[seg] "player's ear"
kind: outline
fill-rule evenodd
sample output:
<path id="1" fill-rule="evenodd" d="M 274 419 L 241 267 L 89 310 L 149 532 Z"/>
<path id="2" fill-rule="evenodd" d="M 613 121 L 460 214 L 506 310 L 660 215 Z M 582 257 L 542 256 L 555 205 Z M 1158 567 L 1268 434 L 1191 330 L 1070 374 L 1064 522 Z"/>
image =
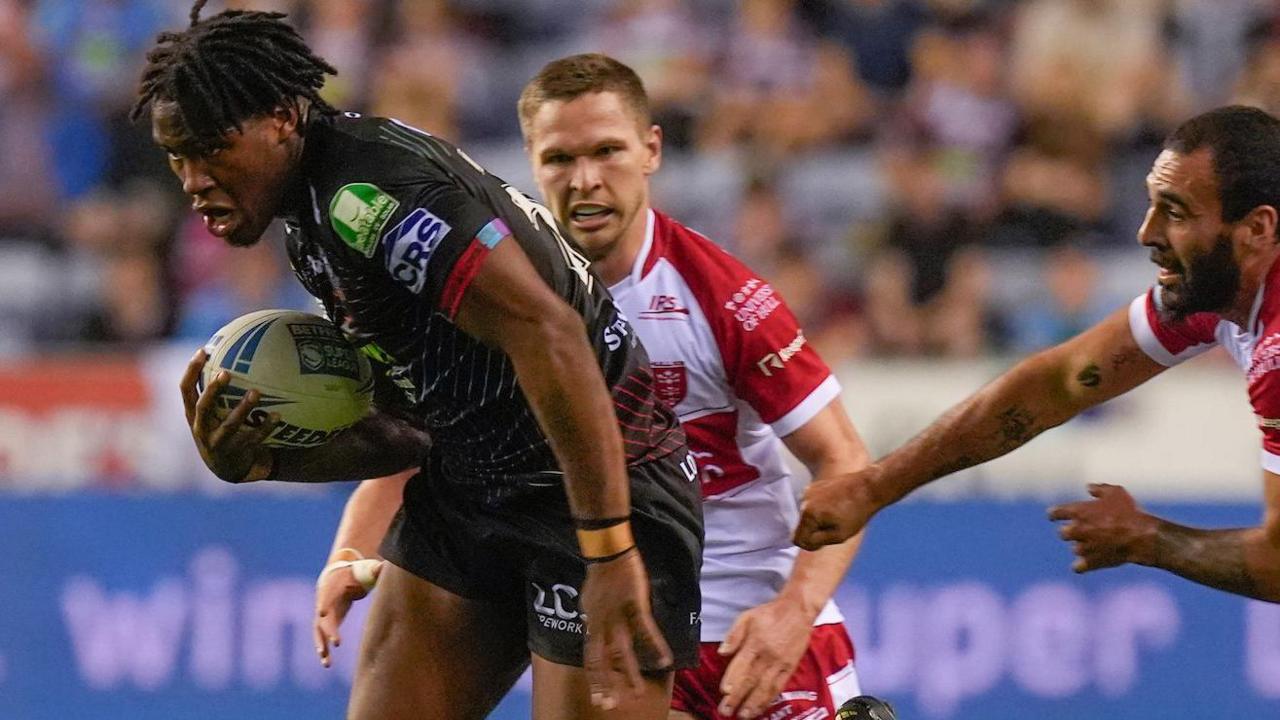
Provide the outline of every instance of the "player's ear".
<path id="1" fill-rule="evenodd" d="M 650 126 L 642 137 L 645 146 L 648 152 L 643 168 L 646 175 L 652 174 L 658 170 L 661 164 L 662 148 L 662 130 L 659 125 L 655 124 Z"/>
<path id="2" fill-rule="evenodd" d="M 273 126 L 276 132 L 276 138 L 278 142 L 282 142 L 297 132 L 300 122 L 301 113 L 299 107 L 293 104 L 286 103 L 275 107 L 272 113 Z"/>
<path id="3" fill-rule="evenodd" d="M 1252 209 L 1239 223 L 1247 232 L 1247 242 L 1261 250 L 1271 249 L 1277 243 L 1277 225 L 1280 218 L 1275 207 L 1270 205 L 1261 205 Z"/>

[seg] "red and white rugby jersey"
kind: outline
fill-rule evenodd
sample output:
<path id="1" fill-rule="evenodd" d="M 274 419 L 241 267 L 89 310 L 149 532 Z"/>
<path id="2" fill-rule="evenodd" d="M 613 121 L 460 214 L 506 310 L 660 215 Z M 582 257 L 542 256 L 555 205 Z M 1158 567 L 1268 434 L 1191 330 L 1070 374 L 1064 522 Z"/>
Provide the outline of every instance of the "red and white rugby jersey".
<path id="1" fill-rule="evenodd" d="M 1272 473 L 1280 473 L 1280 372 L 1280 315 L 1280 262 L 1275 262 L 1257 294 L 1247 324 L 1244 328 L 1213 313 L 1196 313 L 1179 322 L 1173 322 L 1161 317 L 1159 294 L 1154 287 L 1130 305 L 1129 320 L 1131 330 L 1140 347 L 1154 360 L 1166 366 L 1176 365 L 1217 345 L 1222 346 L 1245 373 L 1250 401 L 1262 433 L 1261 466 Z"/>
<path id="2" fill-rule="evenodd" d="M 791 311 L 768 283 L 705 237 L 652 210 L 648 214 L 646 239 L 629 276 L 610 288 L 617 305 L 639 335 L 649 353 L 658 395 L 677 411 L 700 469 L 704 499 L 706 542 L 702 572 L 702 641 L 721 641 L 740 612 L 773 599 L 788 578 L 798 550 L 790 541 L 799 514 L 779 438 L 798 429 L 838 396 L 841 388 L 825 363 L 808 344 Z M 841 622 L 839 610 L 830 601 L 814 624 Z"/>

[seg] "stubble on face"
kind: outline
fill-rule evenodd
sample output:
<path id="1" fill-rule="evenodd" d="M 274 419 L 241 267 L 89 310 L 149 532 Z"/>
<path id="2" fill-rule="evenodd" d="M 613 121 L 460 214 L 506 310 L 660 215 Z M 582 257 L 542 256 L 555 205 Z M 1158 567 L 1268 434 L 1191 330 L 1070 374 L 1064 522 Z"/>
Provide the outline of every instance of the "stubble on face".
<path id="1" fill-rule="evenodd" d="M 605 261 L 614 256 L 636 231 L 636 223 L 646 222 L 642 211 L 647 201 L 647 128 L 641 128 L 631 108 L 613 91 L 584 94 L 569 101 L 550 101 L 544 104 L 530 120 L 525 131 L 542 195 L 568 233 L 594 264 Z M 590 170 L 576 177 L 571 164 L 591 162 Z M 571 184 L 570 177 L 575 177 L 580 181 Z"/>
<path id="2" fill-rule="evenodd" d="M 1224 231 L 1218 235 L 1212 248 L 1208 251 L 1196 253 L 1181 263 L 1183 275 L 1176 283 L 1160 287 L 1163 310 L 1174 320 L 1182 320 L 1193 314 L 1201 312 L 1220 312 L 1230 307 L 1239 291 L 1241 279 L 1240 269 L 1234 257 L 1232 242 L 1228 231 Z"/>

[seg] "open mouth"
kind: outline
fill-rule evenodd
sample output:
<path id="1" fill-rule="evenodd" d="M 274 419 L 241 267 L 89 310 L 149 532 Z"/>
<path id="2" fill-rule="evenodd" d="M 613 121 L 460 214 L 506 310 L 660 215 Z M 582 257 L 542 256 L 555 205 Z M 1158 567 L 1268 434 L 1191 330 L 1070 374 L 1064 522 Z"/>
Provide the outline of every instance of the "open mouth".
<path id="1" fill-rule="evenodd" d="M 1163 285 L 1171 283 L 1180 280 L 1182 276 L 1181 272 L 1176 271 L 1170 268 L 1161 266 L 1157 278 L 1157 282 Z"/>
<path id="2" fill-rule="evenodd" d="M 593 230 L 603 226 L 614 213 L 612 209 L 605 206 L 591 203 L 584 203 L 573 207 L 570 212 L 570 221 L 576 227 L 583 230 Z"/>
<path id="3" fill-rule="evenodd" d="M 1182 277 L 1182 273 L 1180 264 L 1160 256 L 1153 254 L 1151 258 L 1151 262 L 1156 265 L 1159 270 L 1157 281 L 1161 284 L 1165 284 L 1176 281 Z"/>
<path id="4" fill-rule="evenodd" d="M 233 228 L 235 214 L 232 209 L 220 207 L 206 207 L 199 210 L 207 230 L 212 234 L 221 238 L 225 238 Z"/>

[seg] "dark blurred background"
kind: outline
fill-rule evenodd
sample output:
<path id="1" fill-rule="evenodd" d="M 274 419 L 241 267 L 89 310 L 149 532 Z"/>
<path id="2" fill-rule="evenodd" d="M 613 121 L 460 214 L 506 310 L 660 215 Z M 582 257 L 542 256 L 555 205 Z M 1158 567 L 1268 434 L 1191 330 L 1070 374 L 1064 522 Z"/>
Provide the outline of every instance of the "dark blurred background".
<path id="1" fill-rule="evenodd" d="M 719 241 L 777 282 L 831 361 L 860 356 L 963 356 L 1026 351 L 1062 340 L 1133 294 L 1150 274 L 1131 244 L 1145 205 L 1143 178 L 1166 131 L 1192 113 L 1230 101 L 1280 107 L 1280 33 L 1270 2 L 1169 0 L 624 0 L 569 3 L 552 0 L 284 0 L 232 4 L 288 11 L 315 49 L 341 70 L 325 92 L 337 107 L 391 116 L 461 144 L 498 174 L 532 192 L 513 108 L 521 86 L 544 62 L 570 52 L 604 49 L 636 68 L 647 83 L 666 138 L 666 165 L 657 178 L 656 204 Z M 184 3 L 155 0 L 0 0 L 0 323 L 3 354 L 31 353 L 88 343 L 125 344 L 175 337 L 197 342 L 227 319 L 254 307 L 305 302 L 272 244 L 234 255 L 209 237 L 186 211 L 144 124 L 127 121 L 142 57 L 159 30 L 186 24 Z"/>

